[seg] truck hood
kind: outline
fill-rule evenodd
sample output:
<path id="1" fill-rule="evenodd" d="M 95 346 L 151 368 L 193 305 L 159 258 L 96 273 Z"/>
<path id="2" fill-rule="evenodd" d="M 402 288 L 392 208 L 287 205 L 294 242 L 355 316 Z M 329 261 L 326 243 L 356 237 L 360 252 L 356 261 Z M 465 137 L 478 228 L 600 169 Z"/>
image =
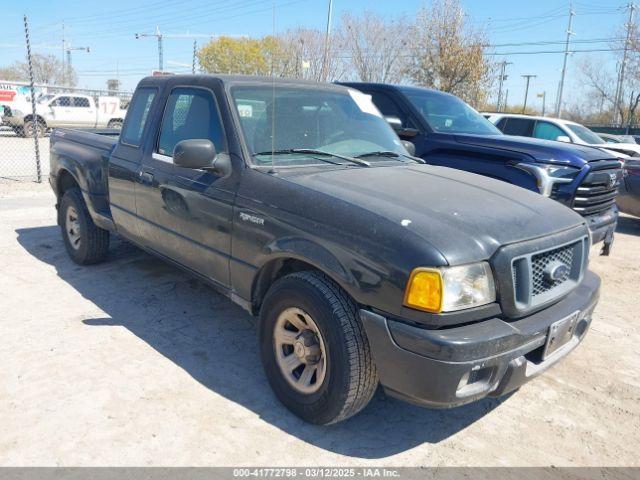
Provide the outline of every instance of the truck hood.
<path id="1" fill-rule="evenodd" d="M 532 138 L 504 135 L 481 136 L 477 135 L 454 135 L 458 143 L 493 149 L 498 149 L 526 155 L 539 162 L 568 165 L 580 168 L 589 162 L 612 158 L 611 156 L 599 149 L 593 147 Z"/>
<path id="2" fill-rule="evenodd" d="M 487 259 L 501 246 L 555 233 L 584 223 L 582 217 L 565 206 L 538 194 L 500 181 L 458 170 L 428 165 L 351 168 L 310 173 L 283 175 L 281 178 L 372 212 L 385 220 L 419 236 L 422 240 L 439 250 L 449 264 L 461 264 Z"/>

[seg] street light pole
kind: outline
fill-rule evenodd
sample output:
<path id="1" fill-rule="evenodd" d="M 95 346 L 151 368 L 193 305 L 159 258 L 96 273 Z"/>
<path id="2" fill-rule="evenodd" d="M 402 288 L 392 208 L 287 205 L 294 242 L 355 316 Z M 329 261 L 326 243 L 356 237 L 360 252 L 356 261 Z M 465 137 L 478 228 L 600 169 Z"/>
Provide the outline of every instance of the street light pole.
<path id="1" fill-rule="evenodd" d="M 538 76 L 529 74 L 527 75 L 522 75 L 522 77 L 526 79 L 526 85 L 524 101 L 522 112 L 524 114 L 526 110 L 528 94 L 530 81 L 531 78 L 535 78 Z"/>
<path id="2" fill-rule="evenodd" d="M 331 29 L 332 12 L 333 6 L 333 0 L 329 0 L 328 10 L 325 39 L 323 60 L 322 67 L 322 81 L 326 81 L 328 76 L 328 68 L 330 43 Z"/>

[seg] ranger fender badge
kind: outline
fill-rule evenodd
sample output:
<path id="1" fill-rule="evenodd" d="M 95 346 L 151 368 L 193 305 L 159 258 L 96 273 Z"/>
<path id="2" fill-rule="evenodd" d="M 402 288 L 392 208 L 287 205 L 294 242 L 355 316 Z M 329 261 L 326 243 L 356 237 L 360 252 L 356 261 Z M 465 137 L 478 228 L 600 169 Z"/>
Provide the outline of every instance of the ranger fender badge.
<path id="1" fill-rule="evenodd" d="M 258 225 L 264 225 L 264 219 L 244 212 L 240 212 L 240 219 L 243 221 L 254 223 Z"/>

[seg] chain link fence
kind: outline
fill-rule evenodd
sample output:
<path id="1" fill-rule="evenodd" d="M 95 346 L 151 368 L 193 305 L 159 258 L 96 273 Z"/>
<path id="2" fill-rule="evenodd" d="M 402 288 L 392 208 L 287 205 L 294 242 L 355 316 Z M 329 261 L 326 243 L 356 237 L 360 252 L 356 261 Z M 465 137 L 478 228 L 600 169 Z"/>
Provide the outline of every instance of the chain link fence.
<path id="1" fill-rule="evenodd" d="M 89 128 L 120 128 L 132 92 L 71 88 L 66 86 L 44 85 L 34 85 L 36 118 L 34 118 L 29 84 L 21 82 L 12 82 L 0 80 L 0 179 L 20 181 L 38 181 L 38 159 L 40 164 L 41 179 L 45 179 L 49 172 L 49 139 L 52 128 L 63 127 L 84 129 Z M 36 151 L 36 135 L 38 145 Z"/>

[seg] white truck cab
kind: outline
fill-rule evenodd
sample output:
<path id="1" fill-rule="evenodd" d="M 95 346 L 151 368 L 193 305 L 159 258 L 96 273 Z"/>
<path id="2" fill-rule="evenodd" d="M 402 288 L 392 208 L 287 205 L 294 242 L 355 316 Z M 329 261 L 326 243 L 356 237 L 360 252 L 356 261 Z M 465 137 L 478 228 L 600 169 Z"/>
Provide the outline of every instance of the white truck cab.
<path id="1" fill-rule="evenodd" d="M 92 96 L 76 94 L 61 93 L 44 95 L 37 100 L 36 107 L 37 123 L 28 104 L 14 109 L 9 112 L 5 112 L 4 122 L 13 128 L 18 135 L 31 137 L 36 136 L 43 136 L 46 130 L 57 127 L 105 128 L 121 128 L 126 111 L 120 108 L 120 99 L 116 97 L 98 97 L 97 105 Z"/>

